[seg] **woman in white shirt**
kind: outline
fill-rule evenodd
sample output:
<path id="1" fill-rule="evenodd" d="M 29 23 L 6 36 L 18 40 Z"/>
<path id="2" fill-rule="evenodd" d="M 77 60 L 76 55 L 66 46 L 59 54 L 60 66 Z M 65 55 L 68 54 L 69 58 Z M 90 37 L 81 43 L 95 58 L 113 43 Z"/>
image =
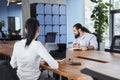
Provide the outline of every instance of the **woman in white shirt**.
<path id="1" fill-rule="evenodd" d="M 32 18 L 31 18 L 27 20 L 25 26 L 26 39 L 24 39 L 15 43 L 14 47 L 13 52 L 10 63 L 13 68 L 17 68 L 17 74 L 20 80 L 38 80 L 39 77 L 41 72 L 40 72 L 39 68 L 40 66 L 40 62 L 42 58 L 51 68 L 58 69 L 58 62 L 55 60 L 54 60 L 41 43 L 40 41 L 36 41 L 37 36 L 38 38 L 39 32 L 39 23 L 36 19 Z"/>

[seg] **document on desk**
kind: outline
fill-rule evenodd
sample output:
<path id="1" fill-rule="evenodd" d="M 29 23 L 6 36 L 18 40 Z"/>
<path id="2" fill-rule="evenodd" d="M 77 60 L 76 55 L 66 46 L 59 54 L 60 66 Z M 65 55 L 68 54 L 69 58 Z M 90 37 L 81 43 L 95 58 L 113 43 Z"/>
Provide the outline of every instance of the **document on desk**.
<path id="1" fill-rule="evenodd" d="M 75 51 L 81 51 L 81 48 L 71 48 Z"/>

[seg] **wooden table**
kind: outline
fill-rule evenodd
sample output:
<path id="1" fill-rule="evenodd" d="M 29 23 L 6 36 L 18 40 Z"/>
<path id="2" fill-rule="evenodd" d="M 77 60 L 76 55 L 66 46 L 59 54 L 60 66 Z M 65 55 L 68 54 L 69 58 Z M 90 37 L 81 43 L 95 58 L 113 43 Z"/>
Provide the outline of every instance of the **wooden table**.
<path id="1" fill-rule="evenodd" d="M 5 42 L 0 42 L 0 54 L 9 55 L 7 56 L 12 56 L 13 49 L 15 41 L 3 41 Z"/>
<path id="2" fill-rule="evenodd" d="M 41 63 L 42 68 L 47 69 L 45 70 L 49 70 L 60 75 L 70 78 L 74 80 L 92 80 L 92 78 L 91 77 L 81 73 L 80 70 L 84 69 L 85 68 L 89 68 L 95 71 L 99 72 L 103 74 L 107 74 L 106 75 L 120 79 L 120 54 L 115 53 L 111 54 L 109 52 L 99 51 L 87 50 L 89 51 L 74 51 L 71 49 L 69 49 L 65 52 L 67 53 L 66 57 L 67 56 L 66 60 L 63 61 L 59 63 L 59 69 L 55 70 L 56 69 L 51 69 L 48 65 L 42 64 Z M 15 42 L 13 41 L 14 42 L 1 43 L 0 41 L 0 53 L 5 54 L 10 56 L 12 55 L 13 47 Z M 70 60 L 68 59 L 71 59 L 73 61 L 81 62 L 82 65 L 74 66 L 70 65 Z"/>
<path id="3" fill-rule="evenodd" d="M 115 53 L 113 54 L 108 53 L 110 52 L 99 51 L 95 51 L 91 50 L 87 51 L 73 51 L 72 49 L 68 49 L 70 50 L 67 50 L 67 59 L 59 63 L 59 67 L 60 66 L 58 70 L 51 69 L 49 66 L 42 64 L 42 68 L 52 71 L 53 71 L 53 72 L 66 77 L 70 78 L 74 80 L 93 80 L 90 77 L 85 75 L 80 72 L 80 70 L 82 70 L 84 68 L 89 68 L 93 70 L 101 73 L 110 76 L 120 79 L 120 54 Z M 73 66 L 69 64 L 71 62 L 68 60 L 69 58 L 73 60 L 74 61 L 81 62 L 82 65 L 80 66 Z"/>

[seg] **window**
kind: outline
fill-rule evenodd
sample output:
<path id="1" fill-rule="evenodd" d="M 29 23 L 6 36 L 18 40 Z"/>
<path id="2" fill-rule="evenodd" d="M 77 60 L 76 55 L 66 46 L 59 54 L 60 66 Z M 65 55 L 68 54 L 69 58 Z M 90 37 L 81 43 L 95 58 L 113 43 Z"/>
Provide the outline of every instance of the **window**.
<path id="1" fill-rule="evenodd" d="M 95 4 L 93 3 L 89 0 L 85 0 L 85 27 L 87 27 L 93 34 L 94 30 L 94 23 L 91 19 L 91 15 L 94 8 Z M 109 27 L 108 30 L 107 30 L 105 35 L 104 33 L 105 39 L 105 46 L 110 46 L 109 32 Z M 111 1 L 109 0 L 102 0 L 105 2 L 109 3 Z M 109 14 L 108 13 L 108 15 L 109 15 Z"/>
<path id="2" fill-rule="evenodd" d="M 120 30 L 119 32 L 120 28 L 120 22 L 119 24 L 120 18 L 120 0 L 111 0 L 111 2 L 113 5 L 113 7 L 110 12 L 111 16 L 111 28 L 110 26 L 111 33 L 110 38 L 112 41 L 112 37 L 115 35 L 120 35 Z"/>
<path id="3" fill-rule="evenodd" d="M 112 7 L 113 10 L 118 9 L 120 9 L 120 0 L 111 0 L 112 5 L 113 3 L 113 9 Z"/>
<path id="4" fill-rule="evenodd" d="M 94 27 L 93 29 L 94 24 L 90 17 L 92 13 L 93 7 L 94 9 L 95 4 L 93 3 L 89 0 L 85 0 L 85 27 L 86 27 L 92 32 L 94 32 Z"/>
<path id="5" fill-rule="evenodd" d="M 114 33 L 112 34 L 116 35 L 120 35 L 120 21 L 119 23 L 120 19 L 120 13 L 116 13 L 118 14 L 114 14 Z"/>

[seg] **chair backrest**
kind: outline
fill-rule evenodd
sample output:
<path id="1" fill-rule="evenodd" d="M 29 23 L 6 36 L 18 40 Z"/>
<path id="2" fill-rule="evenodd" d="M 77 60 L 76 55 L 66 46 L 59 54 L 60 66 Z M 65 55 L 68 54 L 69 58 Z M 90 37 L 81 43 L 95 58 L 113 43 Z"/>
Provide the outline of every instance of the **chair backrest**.
<path id="1" fill-rule="evenodd" d="M 111 47 L 110 48 L 110 52 L 115 52 L 120 53 L 120 36 L 114 36 L 112 40 Z"/>
<path id="2" fill-rule="evenodd" d="M 2 35 L 2 38 L 7 37 L 7 36 L 2 30 L 0 31 Z"/>
<path id="3" fill-rule="evenodd" d="M 48 32 L 45 37 L 45 43 L 52 43 L 50 42 L 54 43 L 56 39 L 56 36 L 57 32 Z"/>
<path id="4" fill-rule="evenodd" d="M 92 80 L 120 80 L 120 79 L 118 79 L 105 75 L 98 72 L 96 72 L 90 69 L 86 68 L 84 68 L 84 69 L 79 72 L 81 72 L 90 76 L 94 79 Z"/>
<path id="5" fill-rule="evenodd" d="M 20 29 L 13 31 L 17 34 L 15 35 L 19 35 L 19 34 L 21 30 L 22 29 Z"/>
<path id="6" fill-rule="evenodd" d="M 15 71 L 14 70 L 11 66 L 9 62 L 4 60 L 0 60 L 0 80 L 19 80 L 19 79 Z"/>
<path id="7" fill-rule="evenodd" d="M 100 44 L 99 40 L 100 38 L 100 34 L 92 33 L 93 34 L 96 36 L 98 44 L 98 50 L 100 50 Z"/>

